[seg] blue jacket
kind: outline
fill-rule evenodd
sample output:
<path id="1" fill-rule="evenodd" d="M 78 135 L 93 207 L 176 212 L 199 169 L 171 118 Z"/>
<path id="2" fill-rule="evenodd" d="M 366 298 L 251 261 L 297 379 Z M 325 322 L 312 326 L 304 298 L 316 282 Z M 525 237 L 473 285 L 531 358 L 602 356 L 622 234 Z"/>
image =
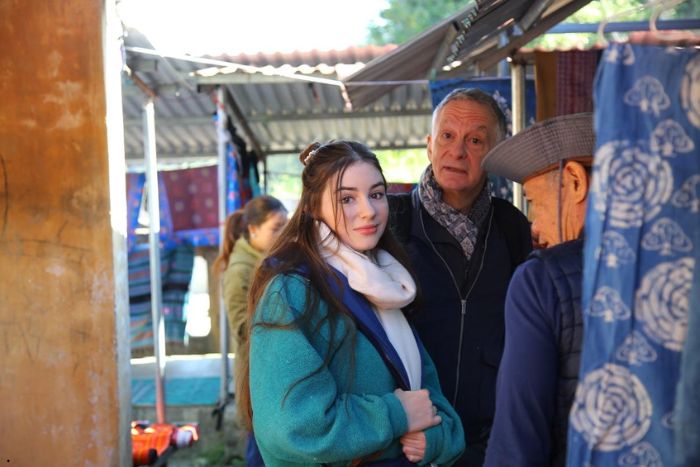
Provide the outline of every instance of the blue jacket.
<path id="1" fill-rule="evenodd" d="M 407 432 L 407 419 L 400 402 L 393 391 L 403 385 L 400 374 L 391 362 L 391 349 L 380 343 L 387 338 L 368 302 L 359 294 L 351 290 L 343 276 L 343 302 L 351 308 L 353 319 L 340 322 L 333 336 L 327 321 L 318 326 L 328 310 L 326 302 L 319 301 L 317 312 L 312 320 L 287 327 L 274 326 L 291 324 L 306 305 L 307 291 L 314 291 L 308 279 L 296 273 L 276 276 L 268 286 L 255 312 L 254 326 L 251 333 L 250 382 L 254 432 L 267 467 L 298 465 L 347 465 L 353 460 L 378 453 L 373 460 L 393 459 L 405 461 L 398 438 Z M 464 434 L 458 416 L 441 393 L 435 369 L 430 358 L 421 346 L 423 388 L 427 388 L 443 422 L 426 430 L 427 447 L 424 463 L 433 462 L 443 465 L 450 465 L 464 450 Z M 343 338 L 356 322 L 359 330 L 353 340 Z M 333 350 L 328 355 L 329 341 Z M 329 357 L 327 365 L 322 364 Z"/>
<path id="2" fill-rule="evenodd" d="M 495 383 L 504 341 L 504 304 L 507 287 L 513 271 L 527 256 L 531 250 L 529 223 L 523 214 L 505 200 L 493 197 L 491 209 L 480 231 L 472 261 L 467 261 L 459 244 L 448 231 L 430 216 L 421 204 L 416 189 L 410 195 L 390 196 L 391 228 L 407 250 L 423 293 L 423 308 L 411 318 L 427 351 L 434 360 L 445 396 L 455 408 L 463 423 L 467 444 L 466 451 L 456 465 L 478 467 L 482 466 L 495 408 Z"/>
<path id="3" fill-rule="evenodd" d="M 531 258 L 516 270 L 508 290 L 505 313 L 506 327 L 506 343 L 498 377 L 495 421 L 488 446 L 485 467 L 499 467 L 564 466 L 566 459 L 566 442 L 569 412 L 573 401 L 579 373 L 582 332 L 581 296 L 583 263 L 582 258 L 583 240 L 574 240 L 532 253 Z"/>

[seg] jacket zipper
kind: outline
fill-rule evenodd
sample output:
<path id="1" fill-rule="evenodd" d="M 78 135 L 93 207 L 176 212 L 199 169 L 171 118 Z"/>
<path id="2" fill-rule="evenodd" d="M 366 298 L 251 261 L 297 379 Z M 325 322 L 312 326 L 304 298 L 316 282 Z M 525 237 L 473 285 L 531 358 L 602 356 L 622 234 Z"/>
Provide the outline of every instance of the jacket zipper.
<path id="1" fill-rule="evenodd" d="M 474 287 L 480 276 L 484 263 L 487 251 L 489 237 L 492 224 L 493 214 L 493 207 L 490 213 L 487 232 L 485 238 L 484 250 L 481 259 L 478 271 L 467 293 L 462 297 L 459 286 L 452 272 L 444 258 L 440 255 L 426 231 L 423 218 L 422 209 L 418 210 L 422 230 L 424 235 L 434 252 L 442 262 L 449 274 L 458 296 L 460 297 L 461 306 L 460 323 L 460 330 L 458 346 L 456 374 L 454 393 L 452 405 L 456 406 L 459 388 L 461 368 L 461 357 L 463 344 L 464 322 L 466 314 L 466 309 L 467 301 Z"/>

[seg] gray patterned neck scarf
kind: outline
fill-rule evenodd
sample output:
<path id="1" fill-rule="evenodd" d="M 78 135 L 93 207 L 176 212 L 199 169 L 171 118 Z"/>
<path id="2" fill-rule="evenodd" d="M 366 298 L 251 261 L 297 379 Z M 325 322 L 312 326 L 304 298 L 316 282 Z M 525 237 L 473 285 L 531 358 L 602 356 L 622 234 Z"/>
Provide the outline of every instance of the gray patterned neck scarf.
<path id="1" fill-rule="evenodd" d="M 421 177 L 418 189 L 418 194 L 423 205 L 432 218 L 445 228 L 459 242 L 466 257 L 470 260 L 475 248 L 479 230 L 488 214 L 491 203 L 491 198 L 488 181 L 475 200 L 468 214 L 463 213 L 455 209 L 442 200 L 442 191 L 434 177 L 432 165 L 429 165 Z"/>

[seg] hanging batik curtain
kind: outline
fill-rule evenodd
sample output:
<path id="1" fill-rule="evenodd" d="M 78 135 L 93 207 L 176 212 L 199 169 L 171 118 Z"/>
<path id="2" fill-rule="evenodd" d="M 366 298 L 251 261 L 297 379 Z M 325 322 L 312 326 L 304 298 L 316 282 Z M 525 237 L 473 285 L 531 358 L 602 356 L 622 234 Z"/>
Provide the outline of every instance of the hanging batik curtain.
<path id="1" fill-rule="evenodd" d="M 485 78 L 469 80 L 454 79 L 431 81 L 429 85 L 433 109 L 439 104 L 442 99 L 455 89 L 466 88 L 477 88 L 491 95 L 495 100 L 506 117 L 507 131 L 507 138 L 512 132 L 512 119 L 511 78 Z M 505 178 L 489 174 L 489 181 L 491 185 L 492 195 L 511 201 L 513 200 L 511 182 Z M 525 109 L 527 126 L 534 123 L 535 113 L 535 92 L 534 81 L 526 79 L 525 92 Z"/>
<path id="2" fill-rule="evenodd" d="M 568 466 L 670 466 L 674 463 L 674 407 L 682 353 L 688 329 L 689 303 L 693 287 L 698 288 L 695 253 L 700 247 L 700 56 L 698 50 L 614 44 L 607 47 L 597 72 L 594 92 L 596 144 L 593 179 L 586 218 L 583 285 L 584 337 L 580 378 L 569 420 Z"/>

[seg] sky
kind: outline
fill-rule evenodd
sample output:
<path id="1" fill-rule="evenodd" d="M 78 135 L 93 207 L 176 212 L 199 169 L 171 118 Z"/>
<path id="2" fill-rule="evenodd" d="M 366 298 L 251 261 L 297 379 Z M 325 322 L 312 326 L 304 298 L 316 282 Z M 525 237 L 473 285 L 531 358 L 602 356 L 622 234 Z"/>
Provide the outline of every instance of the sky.
<path id="1" fill-rule="evenodd" d="M 314 49 L 327 50 L 345 48 L 366 43 L 367 27 L 371 22 L 382 22 L 378 14 L 388 6 L 386 0 L 152 0 L 118 0 L 118 11 L 123 23 L 139 30 L 147 36 L 154 47 L 163 52 L 198 55 L 208 55 L 265 52 L 285 52 Z"/>

